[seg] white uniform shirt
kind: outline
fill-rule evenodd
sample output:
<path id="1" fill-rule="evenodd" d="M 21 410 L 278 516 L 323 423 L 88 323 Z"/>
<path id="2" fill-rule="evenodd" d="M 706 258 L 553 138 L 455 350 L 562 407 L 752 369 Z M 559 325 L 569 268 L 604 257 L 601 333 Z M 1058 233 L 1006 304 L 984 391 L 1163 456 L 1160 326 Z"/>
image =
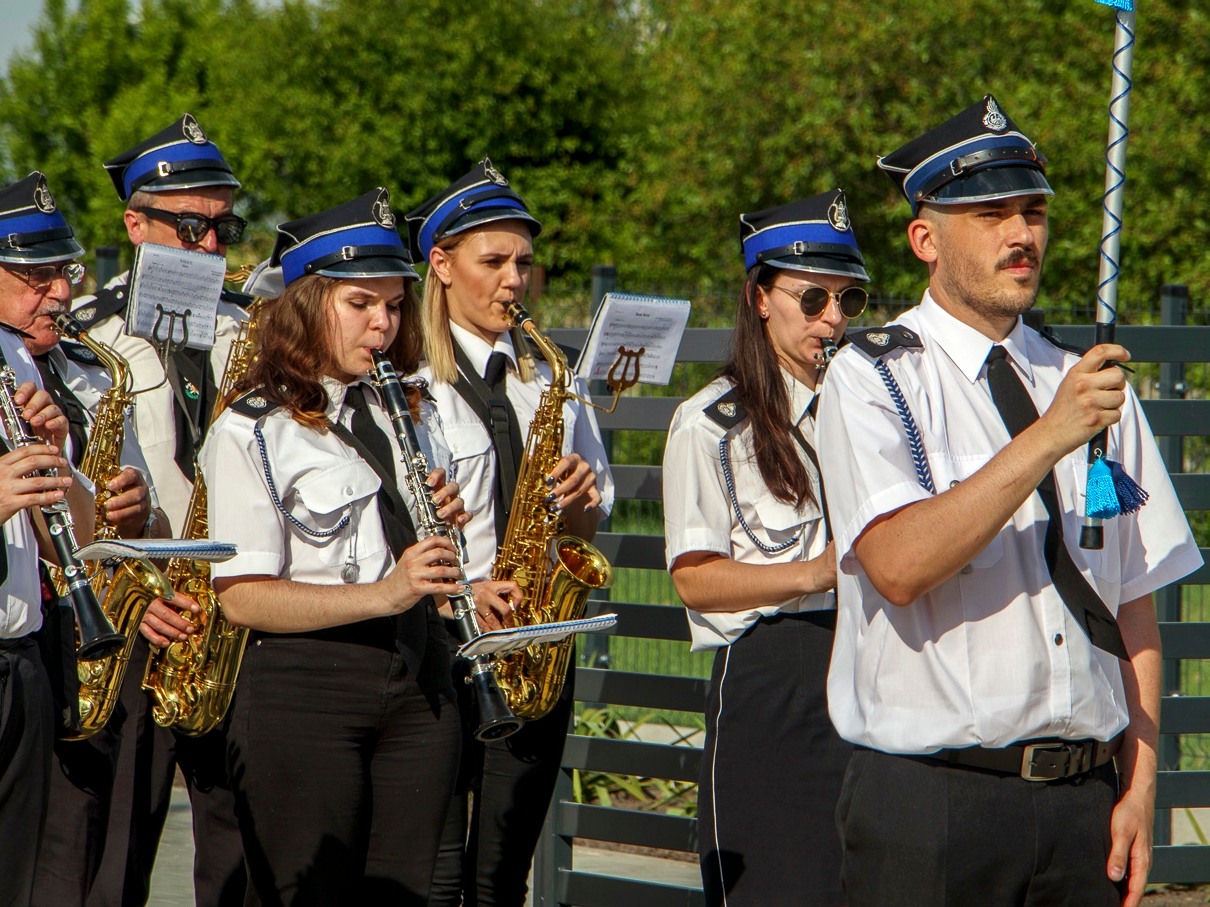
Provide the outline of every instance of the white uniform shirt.
<path id="1" fill-rule="evenodd" d="M 0 588 L 0 639 L 10 639 L 22 637 L 40 628 L 42 622 L 41 603 L 41 587 L 38 569 L 38 547 L 29 510 L 20 510 L 3 524 L 3 533 L 7 559 L 7 576 Z M 35 364 L 19 336 L 0 328 L 0 350 L 6 363 L 14 370 L 18 386 L 32 380 L 41 388 L 42 383 Z M 13 446 L 4 425 L 0 423 L 0 430 L 10 450 Z"/>
<path id="2" fill-rule="evenodd" d="M 451 450 L 453 477 L 459 484 L 466 509 L 473 517 L 465 528 L 466 575 L 471 582 L 490 577 L 497 550 L 495 523 L 495 489 L 497 462 L 491 431 L 452 385 L 433 382 L 431 371 L 425 365 L 418 373 L 430 382 L 429 390 L 436 402 L 445 436 Z M 509 371 L 505 382 L 506 394 L 513 407 L 521 430 L 526 433 L 537 409 L 542 391 L 550 385 L 551 371 L 546 363 L 537 361 L 539 380 L 525 384 L 517 378 L 515 353 L 509 332 L 501 333 L 493 347 L 475 335 L 450 322 L 453 340 L 464 350 L 470 363 L 482 378 L 489 357 L 494 350 L 502 351 L 509 359 Z M 614 485 L 597 422 L 591 411 L 578 401 L 570 399 L 563 408 L 564 428 L 563 454 L 578 453 L 596 474 L 596 484 L 602 500 L 598 508 L 603 518 L 612 510 Z M 577 378 L 573 389 L 577 394 L 588 396 L 584 383 Z"/>
<path id="3" fill-rule="evenodd" d="M 714 552 L 744 564 L 775 564 L 809 560 L 821 554 L 827 546 L 826 527 L 821 514 L 818 475 L 796 442 L 792 442 L 806 466 L 811 482 L 812 498 L 801 506 L 775 498 L 761 477 L 754 454 L 752 420 L 746 419 L 728 430 L 707 416 L 705 410 L 732 387 L 729 380 L 720 377 L 681 404 L 671 421 L 664 455 L 663 486 L 667 562 L 670 570 L 679 556 L 694 551 Z M 694 652 L 731 644 L 762 617 L 785 613 L 831 609 L 836 606 L 833 592 L 811 594 L 756 608 L 731 612 L 703 612 L 687 609 Z M 782 370 L 795 420 L 807 442 L 814 447 L 815 421 L 807 410 L 816 393 Z M 753 541 L 738 519 L 722 466 L 720 445 L 726 445 L 734 491 L 744 522 L 760 542 L 781 551 L 764 551 Z"/>
<path id="4" fill-rule="evenodd" d="M 972 745 L 999 747 L 1035 737 L 1110 739 L 1129 721 L 1118 659 L 1094 647 L 1066 609 L 1051 581 L 1042 555 L 1047 513 L 1036 492 L 964 570 L 905 608 L 882 599 L 861 570 L 852 545 L 875 518 L 930 496 L 920 485 L 899 414 L 870 357 L 850 345 L 831 363 L 819 410 L 819 449 L 840 566 L 838 629 L 829 678 L 829 712 L 842 738 L 887 752 L 920 753 Z M 1111 611 L 1185 576 L 1202 562 L 1138 401 L 1131 390 L 1120 423 L 1110 431 L 1109 453 L 1152 497 L 1139 513 L 1106 521 L 1102 551 L 1081 550 L 1078 540 L 1084 505 L 1087 464 L 1084 446 L 1060 460 L 1054 470 L 1067 550 Z M 920 337 L 924 349 L 898 349 L 884 357 L 916 421 L 938 493 L 972 476 L 1011 440 L 987 386 L 985 360 L 993 341 L 944 312 L 926 293 L 922 304 L 897 321 Z M 1045 413 L 1063 376 L 1079 360 L 1019 323 L 1003 344 L 1039 411 Z M 947 526 L 936 526 L 936 545 L 945 546 Z"/>
<path id="5" fill-rule="evenodd" d="M 199 457 L 208 492 L 210 534 L 213 539 L 236 544 L 239 553 L 230 560 L 212 567 L 213 577 L 264 575 L 321 585 L 342 583 L 342 570 L 347 563 L 358 564 L 358 583 L 374 582 L 387 576 L 396 565 L 383 530 L 376 494 L 382 482 L 372 468 L 331 432 L 320 433 L 296 422 L 281 406 L 256 420 L 228 408 L 215 422 Z M 432 468 L 448 466 L 448 456 L 432 406 L 425 403 L 416 434 Z M 322 382 L 330 398 L 326 416 L 349 427 L 351 412 L 344 406 L 345 384 L 326 377 Z M 367 387 L 366 396 L 374 420 L 395 445 L 395 435 L 373 389 Z M 331 531 L 347 516 L 347 526 L 324 538 L 312 537 L 285 516 L 282 508 L 309 530 Z M 416 521 L 416 509 L 403 481 L 403 467 L 395 462 L 400 493 Z M 266 464 L 254 430 L 261 428 Z M 274 503 L 270 477 L 281 507 Z"/>
<path id="6" fill-rule="evenodd" d="M 193 485 L 181 471 L 175 460 L 177 441 L 172 387 L 165 379 L 161 356 L 147 340 L 126 334 L 124 313 L 106 318 L 88 328 L 90 335 L 115 349 L 130 364 L 135 392 L 147 391 L 136 395 L 135 419 L 139 441 L 156 486 L 160 503 L 170 521 L 174 534 L 179 534 L 185 521 Z M 247 314 L 236 305 L 220 301 L 218 305 L 215 342 L 210 352 L 210 361 L 216 385 L 220 385 L 230 349 Z M 123 293 L 129 274 L 123 273 L 107 284 L 107 288 L 116 288 Z M 86 296 L 73 303 L 73 311 L 85 310 L 96 297 Z"/>

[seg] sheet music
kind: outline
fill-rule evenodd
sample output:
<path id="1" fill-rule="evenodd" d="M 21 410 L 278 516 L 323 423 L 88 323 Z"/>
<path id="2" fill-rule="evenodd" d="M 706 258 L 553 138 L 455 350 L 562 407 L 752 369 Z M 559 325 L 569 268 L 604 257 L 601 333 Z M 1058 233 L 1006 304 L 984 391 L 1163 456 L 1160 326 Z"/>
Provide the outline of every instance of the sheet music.
<path id="1" fill-rule="evenodd" d="M 690 300 L 619 293 L 607 293 L 594 318 L 585 345 L 576 367 L 576 373 L 585 380 L 605 380 L 611 367 L 617 359 L 619 347 L 644 351 L 640 361 L 640 383 L 668 385 L 690 311 Z"/>
<path id="2" fill-rule="evenodd" d="M 471 657 L 484 654 L 493 655 L 504 655 L 535 643 L 550 643 L 557 642 L 577 632 L 598 632 L 613 627 L 617 622 L 617 614 L 609 613 L 590 618 L 489 631 L 458 648 L 458 656 Z"/>
<path id="3" fill-rule="evenodd" d="M 130 281 L 130 295 L 126 320 L 127 333 L 147 339 L 159 346 L 169 342 L 179 346 L 185 339 L 189 348 L 210 349 L 214 345 L 217 307 L 226 272 L 226 262 L 222 256 L 143 242 L 137 246 Z"/>

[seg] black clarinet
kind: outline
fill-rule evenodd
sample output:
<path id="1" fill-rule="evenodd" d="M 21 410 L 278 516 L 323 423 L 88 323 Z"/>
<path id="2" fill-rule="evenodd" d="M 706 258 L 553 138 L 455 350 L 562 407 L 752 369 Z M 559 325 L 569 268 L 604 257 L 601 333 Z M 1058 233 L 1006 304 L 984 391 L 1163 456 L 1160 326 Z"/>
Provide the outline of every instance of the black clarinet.
<path id="1" fill-rule="evenodd" d="M 373 351 L 374 369 L 370 377 L 381 393 L 403 456 L 404 480 L 414 499 L 419 512 L 418 539 L 440 536 L 450 539 L 458 553 L 460 573 L 455 590 L 447 593 L 461 641 L 468 644 L 482 633 L 476 618 L 472 590 L 461 570 L 461 545 L 457 532 L 439 517 L 426 479 L 430 471 L 426 456 L 420 446 L 401 382 L 390 360 L 380 351 Z M 498 684 L 491 658 L 485 654 L 469 658 L 470 673 L 466 681 L 473 686 L 479 712 L 479 724 L 474 736 L 481 741 L 501 740 L 519 730 L 523 722 L 512 713 Z"/>
<path id="2" fill-rule="evenodd" d="M 65 497 L 61 501 L 41 508 L 66 582 L 79 634 L 78 659 L 86 661 L 109 657 L 119 652 L 125 645 L 126 637 L 116 631 L 96 598 L 84 565 L 74 554 L 77 547 L 69 505 Z M 0 408 L 5 430 L 14 449 L 44 443 L 32 435 L 13 399 L 17 388 L 16 374 L 10 366 L 6 365 L 0 371 Z M 56 476 L 58 470 L 49 469 L 35 471 L 39 476 Z"/>

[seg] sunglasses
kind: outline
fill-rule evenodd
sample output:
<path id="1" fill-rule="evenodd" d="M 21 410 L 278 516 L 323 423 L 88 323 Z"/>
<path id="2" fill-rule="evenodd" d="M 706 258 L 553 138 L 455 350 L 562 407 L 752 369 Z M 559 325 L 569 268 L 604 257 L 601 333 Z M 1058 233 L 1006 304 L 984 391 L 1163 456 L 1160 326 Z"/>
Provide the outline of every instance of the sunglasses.
<path id="1" fill-rule="evenodd" d="M 830 299 L 835 299 L 839 309 L 844 317 L 850 319 L 858 317 L 865 310 L 868 300 L 868 293 L 864 288 L 857 286 L 850 286 L 835 294 L 823 287 L 808 284 L 799 293 L 774 283 L 772 288 L 780 290 L 797 299 L 803 315 L 807 317 L 816 317 L 824 312 Z"/>
<path id="2" fill-rule="evenodd" d="M 181 242 L 193 244 L 200 243 L 213 227 L 219 243 L 225 246 L 240 243 L 247 224 L 245 220 L 233 214 L 228 214 L 213 218 L 192 212 L 176 212 L 148 207 L 134 209 L 148 218 L 175 225 L 176 233 Z"/>
<path id="3" fill-rule="evenodd" d="M 41 265 L 28 268 L 8 268 L 11 272 L 22 278 L 30 287 L 36 290 L 43 290 L 49 288 L 54 281 L 61 277 L 72 286 L 80 285 L 85 275 L 86 269 L 82 263 L 76 262 L 67 262 L 59 265 Z"/>

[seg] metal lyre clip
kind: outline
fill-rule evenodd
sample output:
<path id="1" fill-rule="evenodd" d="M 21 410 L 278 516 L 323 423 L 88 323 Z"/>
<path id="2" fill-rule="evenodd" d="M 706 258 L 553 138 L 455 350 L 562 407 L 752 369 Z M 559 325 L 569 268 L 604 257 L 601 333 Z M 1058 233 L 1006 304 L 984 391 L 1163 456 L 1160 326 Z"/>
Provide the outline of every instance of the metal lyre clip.
<path id="1" fill-rule="evenodd" d="M 151 331 L 151 342 L 160 354 L 160 363 L 164 372 L 164 378 L 154 386 L 137 391 L 137 393 L 143 393 L 163 386 L 168 380 L 168 362 L 172 354 L 188 346 L 189 338 L 189 319 L 192 313 L 191 309 L 186 309 L 182 312 L 165 308 L 161 303 L 156 303 L 157 316 Z M 174 339 L 178 322 L 180 326 L 181 339 L 179 342 Z M 161 337 L 161 328 L 165 320 L 167 316 L 166 332 Z"/>
<path id="2" fill-rule="evenodd" d="M 613 396 L 612 405 L 607 409 L 594 403 L 594 407 L 607 414 L 613 413 L 616 409 L 621 394 L 628 389 L 638 383 L 641 372 L 641 358 L 645 351 L 645 346 L 633 351 L 619 345 L 617 357 L 607 372 L 606 383 Z"/>

